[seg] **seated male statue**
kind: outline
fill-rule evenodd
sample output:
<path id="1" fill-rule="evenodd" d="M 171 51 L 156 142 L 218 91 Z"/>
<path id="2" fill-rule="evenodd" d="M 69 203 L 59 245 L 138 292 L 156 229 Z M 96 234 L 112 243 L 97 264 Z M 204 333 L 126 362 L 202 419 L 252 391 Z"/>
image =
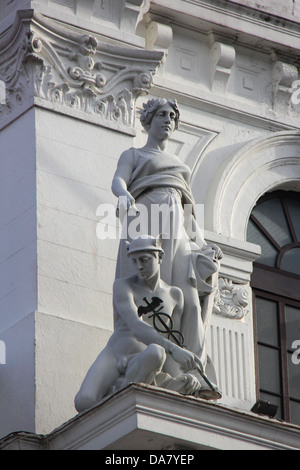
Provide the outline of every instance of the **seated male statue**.
<path id="1" fill-rule="evenodd" d="M 115 280 L 113 288 L 114 316 L 114 332 L 105 347 L 89 370 L 78 393 L 75 398 L 75 406 L 78 411 L 82 411 L 94 405 L 110 394 L 124 387 L 130 383 L 141 383 L 150 384 L 189 395 L 199 396 L 200 389 L 203 393 L 208 387 L 201 377 L 194 372 L 196 368 L 203 370 L 200 359 L 193 353 L 178 345 L 180 338 L 180 325 L 184 299 L 181 289 L 167 285 L 160 277 L 160 266 L 164 254 L 161 244 L 161 239 L 152 237 L 147 235 L 133 240 L 128 246 L 128 255 L 131 261 L 135 265 L 136 273 L 132 276 Z M 156 301 L 156 307 L 160 305 L 160 318 L 156 315 L 151 307 Z"/>

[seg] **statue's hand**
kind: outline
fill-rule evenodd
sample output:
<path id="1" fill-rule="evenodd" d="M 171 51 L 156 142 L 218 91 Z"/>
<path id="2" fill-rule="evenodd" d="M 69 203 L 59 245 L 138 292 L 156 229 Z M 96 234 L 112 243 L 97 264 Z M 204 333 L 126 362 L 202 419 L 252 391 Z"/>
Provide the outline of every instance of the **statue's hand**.
<path id="1" fill-rule="evenodd" d="M 185 386 L 187 394 L 191 394 L 190 395 L 200 390 L 201 389 L 201 385 L 199 381 L 195 375 L 189 373 L 182 375 L 179 379 L 183 381 L 187 383 L 186 384 Z"/>
<path id="2" fill-rule="evenodd" d="M 202 370 L 203 370 L 203 366 L 201 360 L 193 353 L 189 351 L 179 347 L 177 347 L 172 350 L 171 354 L 174 360 L 179 363 L 182 367 L 184 371 L 189 371 L 197 368 L 198 367 Z"/>
<path id="3" fill-rule="evenodd" d="M 215 244 L 211 243 L 206 246 L 210 248 L 215 252 L 215 259 L 219 260 L 223 258 L 223 254 L 222 250 Z"/>
<path id="4" fill-rule="evenodd" d="M 133 210 L 135 214 L 139 212 L 135 204 L 135 200 L 131 194 L 127 191 L 126 194 L 119 197 L 119 207 L 123 209 L 124 211 L 128 211 Z"/>

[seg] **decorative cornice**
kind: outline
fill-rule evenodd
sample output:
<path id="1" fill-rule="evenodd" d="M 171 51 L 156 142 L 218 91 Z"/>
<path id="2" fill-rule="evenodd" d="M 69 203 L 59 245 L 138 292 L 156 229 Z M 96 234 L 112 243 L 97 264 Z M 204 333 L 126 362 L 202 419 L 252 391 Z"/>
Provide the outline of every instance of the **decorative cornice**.
<path id="1" fill-rule="evenodd" d="M 236 44 L 257 47 L 267 52 L 274 48 L 281 51 L 287 58 L 293 56 L 297 59 L 300 41 L 299 23 L 296 17 L 283 17 L 272 13 L 265 13 L 257 7 L 246 4 L 237 3 L 226 0 L 185 0 L 184 2 L 180 0 L 155 0 L 151 5 L 150 12 L 154 19 L 159 21 L 158 17 L 166 17 L 179 25 L 188 25 L 199 31 L 210 33 L 212 31 L 220 35 L 219 40 L 223 37 L 227 38 L 231 35 Z"/>
<path id="2" fill-rule="evenodd" d="M 128 448 L 128 439 L 134 442 L 135 448 L 145 450 L 182 449 L 184 441 L 193 451 L 208 449 L 231 450 L 296 450 L 300 448 L 299 439 L 300 433 L 299 426 L 256 414 L 247 410 L 228 406 L 189 396 L 184 396 L 172 391 L 144 384 L 131 384 L 98 405 L 83 413 L 78 414 L 49 434 L 40 436 L 32 433 L 13 433 L 0 441 L 0 450 L 28 449 L 33 450 L 91 450 L 124 449 Z M 152 439 L 147 438 L 150 434 Z"/>
<path id="3" fill-rule="evenodd" d="M 14 26 L 0 37 L 0 80 L 5 81 L 7 96 L 6 106 L 1 106 L 2 117 L 14 111 L 26 101 L 27 107 L 34 102 L 59 111 L 63 109 L 98 119 L 102 122 L 133 128 L 135 123 L 135 102 L 138 97 L 147 93 L 153 84 L 153 77 L 164 56 L 163 52 L 128 49 L 100 42 L 95 36 L 83 31 L 81 34 L 65 25 L 49 19 L 31 9 L 18 12 Z"/>
<path id="4" fill-rule="evenodd" d="M 155 96 L 164 97 L 176 98 L 178 102 L 194 108 L 206 112 L 218 115 L 226 119 L 238 120 L 239 122 L 247 125 L 256 126 L 261 129 L 275 131 L 290 130 L 292 131 L 298 129 L 297 124 L 299 120 L 296 113 L 291 117 L 288 115 L 278 117 L 274 112 L 267 113 L 258 106 L 249 106 L 245 108 L 238 99 L 234 99 L 233 95 L 230 96 L 230 99 L 222 94 L 210 96 L 206 91 L 202 91 L 199 87 L 189 86 L 189 88 L 183 89 L 181 83 L 171 83 L 167 86 L 164 79 L 158 75 L 153 88 Z"/>

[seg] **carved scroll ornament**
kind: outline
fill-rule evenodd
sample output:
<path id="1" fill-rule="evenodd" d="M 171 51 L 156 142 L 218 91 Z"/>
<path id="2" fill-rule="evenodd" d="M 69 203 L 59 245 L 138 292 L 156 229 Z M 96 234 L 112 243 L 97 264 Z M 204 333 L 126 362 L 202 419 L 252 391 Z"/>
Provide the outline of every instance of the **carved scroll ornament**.
<path id="1" fill-rule="evenodd" d="M 31 10 L 18 11 L 16 23 L 10 32 L 0 37 L 1 58 L 0 63 L 0 79 L 6 83 L 7 100 L 5 105 L 0 106 L 0 117 L 11 112 L 13 108 L 22 104 L 25 98 L 35 98 L 56 108 L 64 107 L 79 112 L 96 116 L 108 121 L 119 122 L 127 126 L 134 127 L 135 101 L 140 95 L 147 94 L 153 83 L 153 75 L 163 59 L 163 53 L 159 52 L 128 49 L 99 42 L 95 36 L 86 33 L 80 34 Z"/>
<path id="2" fill-rule="evenodd" d="M 246 308 L 248 304 L 248 292 L 245 287 L 238 284 L 234 284 L 231 280 L 220 278 L 217 292 L 215 298 L 214 304 L 214 308 L 213 312 L 228 318 L 235 319 L 241 319 L 249 312 Z"/>

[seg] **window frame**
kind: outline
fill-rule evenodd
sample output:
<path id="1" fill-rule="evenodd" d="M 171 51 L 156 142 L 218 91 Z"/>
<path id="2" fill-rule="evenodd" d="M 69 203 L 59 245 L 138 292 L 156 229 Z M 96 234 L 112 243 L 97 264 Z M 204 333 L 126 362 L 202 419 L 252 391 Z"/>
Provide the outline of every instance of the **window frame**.
<path id="1" fill-rule="evenodd" d="M 290 402 L 291 398 L 289 387 L 289 373 L 288 369 L 289 353 L 293 352 L 287 343 L 286 332 L 286 315 L 285 306 L 295 307 L 300 309 L 300 301 L 281 296 L 261 289 L 253 288 L 253 310 L 254 330 L 255 364 L 256 386 L 256 396 L 259 397 L 261 393 L 273 394 L 282 400 L 283 419 L 289 423 L 291 420 Z M 258 341 L 257 315 L 256 304 L 256 299 L 257 297 L 276 302 L 278 306 L 278 322 L 279 344 L 278 348 L 262 341 Z M 281 394 L 277 394 L 260 388 L 259 361 L 258 346 L 261 345 L 279 351 L 280 357 Z M 300 403 L 300 400 L 295 399 L 293 398 L 292 400 Z"/>
<path id="2" fill-rule="evenodd" d="M 298 237 L 294 228 L 293 222 L 287 206 L 285 200 L 287 198 L 291 198 L 299 201 L 300 206 L 300 193 L 293 192 L 289 191 L 283 191 L 279 190 L 267 194 L 261 197 L 252 211 L 249 218 L 256 226 L 261 232 L 264 236 L 278 252 L 276 259 L 275 267 L 268 266 L 270 269 L 279 271 L 283 273 L 289 274 L 295 276 L 300 279 L 300 275 L 284 270 L 280 268 L 283 256 L 292 248 L 300 248 L 300 236 Z M 253 213 L 254 208 L 259 205 L 271 199 L 276 199 L 276 197 L 280 199 L 292 241 L 284 246 L 280 246 L 270 233 L 257 218 Z M 258 262 L 259 261 L 253 264 L 259 264 L 264 267 L 267 266 Z"/>
<path id="3" fill-rule="evenodd" d="M 282 204 L 292 239 L 292 243 L 286 245 L 282 248 L 277 244 L 278 253 L 275 267 L 269 266 L 259 263 L 259 259 L 253 263 L 253 271 L 250 284 L 252 289 L 253 300 L 254 342 L 256 386 L 256 394 L 258 398 L 261 393 L 272 394 L 280 399 L 282 403 L 282 412 L 284 421 L 291 422 L 291 411 L 290 400 L 300 403 L 300 400 L 291 398 L 289 382 L 289 353 L 291 353 L 291 348 L 287 346 L 286 327 L 286 306 L 296 307 L 300 309 L 300 275 L 280 269 L 280 264 L 282 257 L 288 250 L 292 246 L 300 247 L 300 242 L 297 238 L 289 213 L 284 203 Z M 278 310 L 278 323 L 279 345 L 278 347 L 270 345 L 258 340 L 257 316 L 256 301 L 257 297 L 276 302 Z M 260 388 L 259 365 L 259 355 L 258 350 L 260 345 L 278 350 L 280 354 L 280 365 L 281 391 L 280 395 Z M 300 208 L 300 193 L 289 192 L 285 191 L 275 191 L 262 197 L 257 203 L 260 204 L 269 199 L 279 197 L 282 202 L 282 198 L 291 197 L 297 199 Z M 270 241 L 270 235 L 251 213 L 250 217 L 262 232 Z M 276 243 L 274 239 L 274 247 Z"/>

